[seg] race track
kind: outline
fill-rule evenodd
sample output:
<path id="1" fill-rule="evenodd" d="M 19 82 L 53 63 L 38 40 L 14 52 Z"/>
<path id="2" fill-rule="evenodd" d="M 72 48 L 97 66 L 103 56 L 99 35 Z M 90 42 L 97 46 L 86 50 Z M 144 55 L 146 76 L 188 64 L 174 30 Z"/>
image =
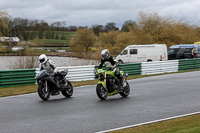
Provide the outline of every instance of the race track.
<path id="1" fill-rule="evenodd" d="M 65 98 L 61 95 L 57 96 L 52 96 L 49 101 L 43 102 L 35 92 L 31 94 L 7 97 L 0 98 L 0 133 L 40 133 L 38 132 L 46 133 L 91 133 L 126 126 L 151 121 L 200 111 L 200 71 L 191 72 L 156 76 L 130 80 L 128 80 L 131 88 L 131 92 L 128 98 L 123 98 L 119 95 L 108 97 L 107 101 L 101 101 L 96 94 L 96 85 L 92 85 L 81 87 L 75 87 L 73 96 L 70 98 Z"/>

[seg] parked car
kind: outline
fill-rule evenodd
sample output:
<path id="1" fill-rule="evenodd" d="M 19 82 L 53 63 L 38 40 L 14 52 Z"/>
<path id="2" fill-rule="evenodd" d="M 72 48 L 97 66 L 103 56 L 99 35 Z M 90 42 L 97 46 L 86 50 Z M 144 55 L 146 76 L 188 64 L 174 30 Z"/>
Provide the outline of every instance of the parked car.
<path id="1" fill-rule="evenodd" d="M 167 60 L 167 49 L 166 44 L 150 44 L 146 45 L 130 45 L 125 48 L 115 59 L 122 63 L 127 63 L 132 62 L 130 63 L 139 62 L 145 62 L 156 61 Z"/>
<path id="2" fill-rule="evenodd" d="M 200 45 L 198 44 L 182 44 L 180 45 L 173 45 L 169 47 L 168 52 L 168 58 L 169 60 L 182 59 L 198 58 L 200 57 Z"/>

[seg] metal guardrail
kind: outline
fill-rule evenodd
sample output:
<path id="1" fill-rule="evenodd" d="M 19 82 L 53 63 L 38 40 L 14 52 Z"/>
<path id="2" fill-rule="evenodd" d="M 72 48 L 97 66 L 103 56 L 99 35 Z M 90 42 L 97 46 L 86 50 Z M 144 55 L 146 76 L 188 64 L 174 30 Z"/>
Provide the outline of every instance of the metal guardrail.
<path id="1" fill-rule="evenodd" d="M 142 62 L 142 73 L 141 75 L 159 74 L 162 73 L 177 72 L 179 67 L 178 68 L 179 64 L 179 60 L 170 60 L 168 61 L 163 61 L 147 62 Z"/>
<path id="2" fill-rule="evenodd" d="M 141 75 L 141 63 L 129 63 L 125 64 L 119 64 L 118 67 L 120 71 L 122 71 L 127 72 L 129 76 L 136 75 Z M 98 66 L 96 64 L 95 68 L 96 70 Z M 104 67 L 103 67 L 104 69 L 106 68 Z"/>
<path id="3" fill-rule="evenodd" d="M 86 66 L 75 66 L 63 67 L 59 67 L 55 68 L 57 69 L 56 71 L 64 70 L 66 69 L 68 70 L 68 74 L 66 75 L 66 79 L 70 81 L 81 81 L 94 80 L 95 74 L 94 75 L 95 65 L 88 65 Z M 36 76 L 39 72 L 39 68 L 36 68 Z"/>
<path id="4" fill-rule="evenodd" d="M 142 70 L 141 69 L 141 63 L 129 63 L 125 64 L 120 64 L 118 67 L 120 71 L 122 71 L 127 72 L 129 76 L 137 75 L 141 75 Z"/>
<path id="5" fill-rule="evenodd" d="M 95 74 L 94 76 L 95 65 L 89 65 L 85 66 L 78 66 L 62 67 L 57 67 L 57 70 L 68 69 L 68 73 L 66 77 L 69 81 L 81 81 L 94 80 Z"/>
<path id="6" fill-rule="evenodd" d="M 191 70 L 200 69 L 200 58 L 195 58 L 197 59 L 187 59 L 177 60 L 159 61 L 151 62 L 133 63 L 121 64 L 117 67 L 121 70 L 128 72 L 129 76 L 134 75 L 143 75 L 156 74 L 174 72 L 180 71 Z M 10 70 L 6 70 L 0 71 L 0 88 L 6 87 L 9 86 L 14 86 L 28 84 L 34 84 L 35 82 L 35 77 L 37 73 L 39 73 L 38 67 L 37 69 L 30 69 Z M 70 81 L 81 81 L 94 80 L 95 75 L 94 74 L 94 70 L 98 67 L 94 65 L 89 65 L 87 66 L 77 66 L 61 67 L 57 67 L 58 70 L 64 69 L 68 69 L 68 73 L 66 78 Z"/>
<path id="7" fill-rule="evenodd" d="M 35 82 L 36 69 L 20 69 L 16 70 L 8 70 L 0 71 L 0 88 L 11 86 L 23 85 L 30 84 L 34 84 Z"/>
<path id="8" fill-rule="evenodd" d="M 198 58 L 194 58 L 196 59 L 183 59 L 179 60 L 179 71 L 192 70 L 200 69 L 200 59 Z"/>

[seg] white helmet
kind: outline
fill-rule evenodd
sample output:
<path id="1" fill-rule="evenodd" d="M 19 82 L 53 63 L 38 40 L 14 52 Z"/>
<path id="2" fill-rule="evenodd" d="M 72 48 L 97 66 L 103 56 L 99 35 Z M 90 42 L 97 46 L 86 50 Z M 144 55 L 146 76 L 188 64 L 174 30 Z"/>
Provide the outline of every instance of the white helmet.
<path id="1" fill-rule="evenodd" d="M 47 56 L 45 54 L 41 54 L 39 57 L 40 64 L 41 63 L 45 63 L 47 60 Z"/>
<path id="2" fill-rule="evenodd" d="M 103 60 L 106 60 L 109 56 L 110 55 L 108 49 L 105 49 L 101 51 L 101 56 Z"/>

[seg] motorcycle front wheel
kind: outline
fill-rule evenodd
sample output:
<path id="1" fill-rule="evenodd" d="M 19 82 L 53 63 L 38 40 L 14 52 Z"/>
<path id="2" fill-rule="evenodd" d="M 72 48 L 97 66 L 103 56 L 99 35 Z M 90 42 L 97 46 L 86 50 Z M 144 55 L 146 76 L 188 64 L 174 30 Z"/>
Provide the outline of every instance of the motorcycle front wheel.
<path id="1" fill-rule="evenodd" d="M 73 94 L 73 88 L 72 84 L 68 81 L 67 82 L 67 87 L 66 85 L 67 89 L 61 91 L 61 92 L 63 95 L 64 96 L 68 98 L 72 96 Z"/>
<path id="2" fill-rule="evenodd" d="M 105 87 L 104 88 L 102 84 L 97 84 L 96 89 L 97 96 L 102 100 L 106 100 L 108 96 L 108 91 Z"/>
<path id="3" fill-rule="evenodd" d="M 127 97 L 130 93 L 130 87 L 127 81 L 126 82 L 126 86 L 123 91 L 123 92 L 118 93 L 123 97 Z"/>
<path id="4" fill-rule="evenodd" d="M 50 92 L 48 88 L 46 92 L 46 90 L 43 85 L 39 85 L 38 88 L 38 94 L 41 99 L 45 101 L 49 99 L 50 97 Z"/>

